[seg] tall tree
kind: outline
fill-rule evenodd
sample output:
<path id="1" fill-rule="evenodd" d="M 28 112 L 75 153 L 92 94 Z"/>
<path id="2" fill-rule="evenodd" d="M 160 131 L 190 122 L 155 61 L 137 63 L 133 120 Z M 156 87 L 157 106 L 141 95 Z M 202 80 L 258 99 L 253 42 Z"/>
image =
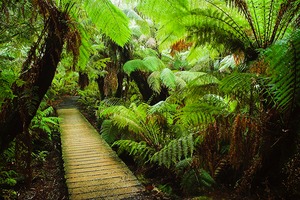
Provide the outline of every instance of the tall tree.
<path id="1" fill-rule="evenodd" d="M 7 99 L 1 108 L 0 117 L 0 128 L 1 132 L 0 137 L 1 150 L 3 150 L 14 137 L 27 129 L 38 108 L 40 103 L 52 82 L 53 77 L 54 77 L 57 65 L 61 58 L 61 55 L 66 39 L 72 30 L 67 23 L 69 20 L 69 11 L 70 7 L 67 7 L 63 10 L 61 10 L 54 5 L 51 1 L 39 1 L 32 4 L 32 7 L 37 9 L 43 19 L 43 25 L 44 27 L 39 36 L 37 41 L 33 44 L 29 52 L 27 60 L 23 64 L 20 79 L 25 83 L 21 85 L 15 84 L 13 86 L 13 92 L 16 97 L 12 99 Z"/>
<path id="2" fill-rule="evenodd" d="M 128 27 L 128 21 L 125 15 L 114 6 L 111 2 L 107 0 L 99 2 L 97 1 L 85 1 L 85 5 L 81 2 L 77 2 L 78 4 L 58 0 L 59 4 L 51 0 L 41 0 L 30 3 L 30 12 L 35 16 L 36 14 L 41 21 L 35 21 L 36 25 L 42 24 L 42 28 L 35 43 L 31 47 L 26 60 L 23 64 L 19 79 L 25 84 L 13 84 L 12 90 L 15 97 L 12 99 L 6 99 L 1 108 L 0 113 L 0 151 L 2 151 L 7 147 L 8 143 L 14 139 L 17 135 L 27 131 L 28 127 L 38 108 L 41 101 L 52 82 L 57 66 L 61 59 L 64 44 L 67 43 L 67 50 L 71 51 L 74 56 L 74 64 L 79 57 L 88 57 L 88 54 L 82 54 L 83 49 L 79 48 L 81 44 L 81 36 L 84 32 L 84 29 L 76 23 L 73 23 L 74 20 L 80 21 L 80 16 L 76 13 L 71 11 L 73 6 L 79 7 L 83 6 L 89 17 L 95 24 L 100 29 L 120 45 L 124 45 L 129 39 L 130 35 L 130 31 Z M 5 1 L 0 4 L 7 15 L 15 14 L 13 9 L 15 4 L 22 3 L 18 1 Z M 27 24 L 31 24 L 33 18 L 29 18 Z M 108 22 L 113 24 L 107 26 Z"/>

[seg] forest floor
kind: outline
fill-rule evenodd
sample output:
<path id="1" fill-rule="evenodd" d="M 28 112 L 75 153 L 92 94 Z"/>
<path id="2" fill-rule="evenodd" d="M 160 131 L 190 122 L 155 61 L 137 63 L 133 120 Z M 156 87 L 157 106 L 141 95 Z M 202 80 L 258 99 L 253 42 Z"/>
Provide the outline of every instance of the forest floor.
<path id="1" fill-rule="evenodd" d="M 54 136 L 52 141 L 49 141 L 49 143 L 52 143 L 47 145 L 47 149 L 48 155 L 44 158 L 43 162 L 37 163 L 33 165 L 33 178 L 31 186 L 29 188 L 25 186 L 20 187 L 17 191 L 17 199 L 24 200 L 30 199 L 43 200 L 54 200 L 58 199 L 63 200 L 68 199 L 68 193 L 67 188 L 65 184 L 63 164 L 61 153 L 61 148 L 60 137 L 58 133 L 57 133 L 52 136 Z"/>

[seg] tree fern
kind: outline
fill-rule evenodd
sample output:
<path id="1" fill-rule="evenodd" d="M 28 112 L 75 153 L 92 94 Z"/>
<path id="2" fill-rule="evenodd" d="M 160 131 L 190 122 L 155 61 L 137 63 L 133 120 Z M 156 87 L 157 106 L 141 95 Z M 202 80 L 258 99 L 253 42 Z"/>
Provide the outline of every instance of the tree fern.
<path id="1" fill-rule="evenodd" d="M 176 108 L 177 106 L 178 105 L 169 103 L 166 101 L 162 101 L 152 106 L 151 107 L 148 112 L 149 114 L 160 113 L 169 113 L 171 114 L 176 112 Z"/>
<path id="2" fill-rule="evenodd" d="M 78 66 L 80 70 L 80 71 L 84 71 L 85 68 L 88 62 L 89 62 L 90 56 L 92 49 L 92 45 L 90 43 L 89 39 L 89 35 L 88 35 L 86 30 L 84 29 L 82 24 L 78 25 L 78 26 L 81 36 L 81 44 L 79 50 Z"/>
<path id="3" fill-rule="evenodd" d="M 170 0 L 172 1 L 165 0 L 161 1 L 153 0 L 147 1 L 142 1 L 138 8 L 141 12 L 145 14 L 155 21 L 155 23 L 159 24 L 159 28 L 156 34 L 156 38 L 158 39 L 159 45 L 160 50 L 167 49 L 173 44 L 181 40 L 186 38 L 186 33 L 187 29 L 182 22 L 182 18 L 189 15 L 189 11 L 190 7 L 189 1 L 186 0 L 182 1 Z"/>
<path id="4" fill-rule="evenodd" d="M 129 74 L 135 71 L 140 70 L 138 71 L 153 72 L 148 76 L 147 81 L 151 89 L 157 93 L 161 93 L 162 87 L 165 87 L 171 90 L 174 90 L 176 86 L 176 80 L 177 80 L 173 72 L 173 71 L 166 67 L 164 63 L 158 58 L 154 56 L 149 56 L 147 57 L 146 57 L 142 60 L 138 59 L 129 61 L 124 64 L 123 68 L 126 73 Z"/>
<path id="5" fill-rule="evenodd" d="M 224 1 L 220 0 L 190 1 L 164 1 L 151 0 L 147 1 L 141 1 L 139 9 L 160 24 L 157 37 L 161 44 L 167 43 L 162 45 L 164 50 L 172 44 L 187 37 L 197 39 L 197 44 L 209 44 L 219 48 L 222 44 L 232 51 L 239 49 L 244 51 L 246 56 L 246 60 L 253 60 L 257 58 L 258 54 L 257 48 L 266 48 L 277 41 L 284 36 L 294 20 L 299 16 L 300 3 L 296 0 L 287 1 L 283 0 L 276 1 L 268 0 L 253 0 L 249 1 L 239 0 L 228 0 Z"/>
<path id="6" fill-rule="evenodd" d="M 182 79 L 191 86 L 200 86 L 210 84 L 215 84 L 219 83 L 219 80 L 215 77 L 207 73 L 203 72 L 182 71 L 181 71 L 175 73 L 176 76 Z"/>
<path id="7" fill-rule="evenodd" d="M 223 106 L 209 103 L 207 102 L 200 101 L 197 103 L 192 103 L 187 105 L 183 108 L 180 111 L 176 116 L 177 122 L 186 126 L 199 127 L 205 127 L 206 125 L 215 121 L 215 117 L 222 114 L 226 110 Z"/>
<path id="8" fill-rule="evenodd" d="M 165 87 L 169 89 L 169 90 L 173 90 L 175 89 L 177 84 L 176 82 L 177 80 L 175 75 L 174 75 L 173 71 L 168 68 L 165 68 L 160 71 L 155 71 L 150 74 L 148 78 L 148 82 L 152 90 L 153 90 L 158 93 L 160 93 L 162 87 Z"/>
<path id="9" fill-rule="evenodd" d="M 178 72 L 175 72 L 175 76 L 178 78 L 176 82 L 177 84 L 177 89 L 168 99 L 173 102 L 194 101 L 194 99 L 198 99 L 201 98 L 208 93 L 216 93 L 217 95 L 218 89 L 218 85 L 220 81 L 214 76 L 210 74 L 202 72 L 182 71 Z"/>
<path id="10" fill-rule="evenodd" d="M 187 171 L 183 174 L 181 179 L 181 183 L 180 183 L 183 190 L 190 194 L 196 194 L 202 190 L 204 186 L 205 187 L 211 187 L 215 182 L 214 180 L 205 170 L 201 169 L 200 170 L 192 168 L 193 169 L 191 169 Z"/>
<path id="11" fill-rule="evenodd" d="M 111 119 L 112 123 L 120 129 L 124 129 L 131 133 L 133 138 L 134 138 L 138 141 L 144 141 L 150 146 L 154 148 L 159 149 L 164 142 L 164 136 L 162 133 L 160 136 L 161 130 L 155 116 L 147 116 L 147 110 L 149 109 L 149 105 L 145 104 L 141 104 L 137 106 L 135 104 L 131 104 L 131 105 L 128 109 L 124 106 L 117 106 L 113 108 L 107 108 L 104 112 L 108 112 L 106 110 L 109 110 L 113 112 L 109 118 Z"/>
<path id="12" fill-rule="evenodd" d="M 240 19 L 235 19 L 228 15 L 229 10 L 225 7 L 221 9 L 218 5 L 211 2 L 213 7 L 209 6 L 206 8 L 198 8 L 191 10 L 191 14 L 185 19 L 185 25 L 189 31 L 192 35 L 196 35 L 199 40 L 197 41 L 201 44 L 209 43 L 215 46 L 219 46 L 219 44 L 225 44 L 229 47 L 234 48 L 246 48 L 242 46 L 250 43 L 249 39 L 243 31 L 243 27 L 246 23 Z M 235 14 L 234 10 L 231 10 L 231 15 Z M 226 42 L 225 38 L 230 39 Z M 211 34 L 209 33 L 211 30 Z"/>
<path id="13" fill-rule="evenodd" d="M 225 94 L 227 94 L 230 99 L 230 101 L 237 101 L 237 107 L 235 108 L 239 108 L 243 109 L 242 112 L 249 112 L 249 114 L 254 114 L 252 113 L 256 110 L 257 111 L 260 105 L 254 103 L 259 101 L 260 88 L 259 79 L 260 77 L 255 74 L 249 73 L 234 73 L 222 79 L 220 86 L 221 91 L 225 92 Z"/>

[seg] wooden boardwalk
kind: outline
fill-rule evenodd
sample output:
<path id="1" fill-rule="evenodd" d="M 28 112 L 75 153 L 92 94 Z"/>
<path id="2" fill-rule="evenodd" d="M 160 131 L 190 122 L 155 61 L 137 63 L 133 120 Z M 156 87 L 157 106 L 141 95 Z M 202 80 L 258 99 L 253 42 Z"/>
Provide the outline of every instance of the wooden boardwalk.
<path id="1" fill-rule="evenodd" d="M 65 174 L 66 181 L 69 193 L 69 197 L 71 200 L 82 199 L 111 199 L 115 200 L 120 199 L 134 199 L 143 188 L 136 178 L 124 163 L 120 160 L 116 154 L 92 126 L 83 116 L 76 107 L 70 108 L 59 108 L 57 111 L 60 118 L 62 118 L 61 126 L 62 154 L 64 162 Z"/>

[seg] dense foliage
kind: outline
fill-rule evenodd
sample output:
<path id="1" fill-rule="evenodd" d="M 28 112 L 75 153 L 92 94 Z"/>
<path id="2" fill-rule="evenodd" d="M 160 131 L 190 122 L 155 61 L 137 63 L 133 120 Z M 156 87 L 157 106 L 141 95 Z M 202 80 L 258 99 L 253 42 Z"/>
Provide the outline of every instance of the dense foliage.
<path id="1" fill-rule="evenodd" d="M 238 195 L 248 195 L 253 197 L 257 194 L 265 198 L 297 198 L 300 194 L 299 120 L 300 110 L 300 29 L 300 2 L 296 0 L 203 0 L 199 1 L 185 0 L 128 0 L 118 4 L 119 8 L 108 0 L 56 1 L 45 0 L 41 1 L 4 1 L 0 3 L 0 9 L 6 15 L 1 15 L 0 32 L 0 136 L 1 152 L 4 156 L 3 163 L 18 162 L 26 169 L 24 173 L 29 180 L 31 156 L 44 157 L 43 152 L 32 152 L 32 144 L 40 138 L 39 134 L 46 134 L 50 140 L 52 132 L 56 130 L 59 120 L 48 115 L 54 110 L 41 103 L 47 92 L 47 102 L 52 103 L 63 95 L 81 95 L 80 102 L 88 114 L 95 118 L 102 137 L 127 160 L 131 157 L 145 179 L 155 177 L 154 183 L 159 190 L 174 196 L 198 196 L 214 189 L 229 191 Z M 3 164 L 0 175 L 0 185 L 15 185 L 17 173 Z M 14 153 L 14 148 L 22 143 L 23 147 Z M 27 152 L 22 159 L 18 151 Z"/>

